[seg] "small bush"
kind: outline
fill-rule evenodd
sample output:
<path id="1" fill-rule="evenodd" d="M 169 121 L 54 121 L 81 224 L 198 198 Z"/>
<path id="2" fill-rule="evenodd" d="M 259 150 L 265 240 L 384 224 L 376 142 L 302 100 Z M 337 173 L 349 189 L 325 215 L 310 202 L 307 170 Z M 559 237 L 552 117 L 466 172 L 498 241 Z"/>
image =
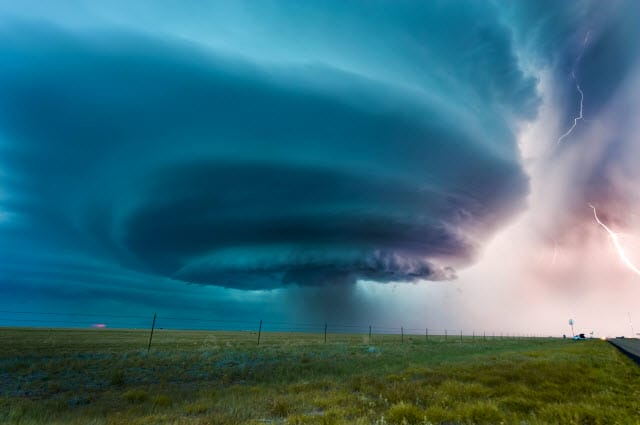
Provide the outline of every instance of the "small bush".
<path id="1" fill-rule="evenodd" d="M 427 420 L 427 423 L 433 423 L 435 424 L 446 423 L 452 420 L 452 415 L 449 409 L 446 409 L 440 406 L 433 406 L 426 409 L 425 416 Z"/>
<path id="2" fill-rule="evenodd" d="M 386 417 L 389 423 L 394 424 L 417 424 L 424 419 L 424 412 L 413 404 L 409 404 L 401 402 L 394 405 L 389 408 Z"/>
<path id="3" fill-rule="evenodd" d="M 12 362 L 3 367 L 8 371 L 6 372 L 22 373 L 26 373 L 29 369 L 31 367 L 29 363 L 21 361 L 15 361 L 17 362 Z"/>
<path id="4" fill-rule="evenodd" d="M 122 370 L 116 370 L 111 376 L 110 382 L 112 386 L 122 387 L 125 383 L 124 378 L 124 374 Z"/>
<path id="5" fill-rule="evenodd" d="M 67 403 L 69 407 L 75 407 L 90 404 L 91 400 L 88 397 L 84 396 L 75 396 L 71 398 L 70 398 Z"/>
<path id="6" fill-rule="evenodd" d="M 304 415 L 293 415 L 288 417 L 286 423 L 292 425 L 301 425 L 312 424 L 317 423 L 317 418 L 312 417 Z"/>
<path id="7" fill-rule="evenodd" d="M 476 402 L 469 404 L 461 405 L 456 408 L 456 413 L 460 418 L 475 424 L 495 424 L 505 421 L 503 415 L 499 410 L 496 405 L 488 401 Z"/>
<path id="8" fill-rule="evenodd" d="M 209 408 L 209 406 L 203 402 L 197 402 L 199 403 L 194 403 L 187 405 L 186 405 L 184 409 L 185 413 L 193 415 L 199 414 L 203 414 L 207 412 Z"/>
<path id="9" fill-rule="evenodd" d="M 123 394 L 124 399 L 131 403 L 142 403 L 147 400 L 148 396 L 146 392 L 143 390 L 137 389 L 133 389 L 135 390 L 129 390 Z"/>
<path id="10" fill-rule="evenodd" d="M 284 417 L 288 415 L 291 410 L 291 406 L 285 399 L 279 398 L 272 400 L 270 408 L 270 413 L 275 416 Z"/>
<path id="11" fill-rule="evenodd" d="M 61 388 L 59 384 L 54 382 L 55 383 L 49 383 L 47 387 L 47 391 L 51 394 L 55 394 L 60 392 L 61 390 Z"/>
<path id="12" fill-rule="evenodd" d="M 609 417 L 610 412 L 600 411 L 592 406 L 581 404 L 565 403 L 563 404 L 549 404 L 542 407 L 538 413 L 538 417 L 543 421 L 550 423 L 572 423 L 584 425 L 592 425 L 614 423 L 635 423 L 636 421 L 631 421 L 625 422 L 619 418 Z"/>
<path id="13" fill-rule="evenodd" d="M 221 378 L 221 381 L 223 385 L 230 385 L 242 380 L 243 377 L 241 372 L 236 368 L 230 368 L 226 371 L 225 371 Z"/>
<path id="14" fill-rule="evenodd" d="M 488 391 L 484 386 L 476 383 L 469 383 L 448 379 L 442 383 L 439 389 L 448 399 L 456 401 L 466 401 L 475 400 L 484 397 Z"/>
<path id="15" fill-rule="evenodd" d="M 526 415 L 540 407 L 540 403 L 533 399 L 522 396 L 511 396 L 504 399 L 500 401 L 500 407 L 504 410 L 515 413 L 520 414 Z"/>
<path id="16" fill-rule="evenodd" d="M 155 397 L 153 401 L 154 405 L 161 407 L 167 407 L 172 405 L 172 399 L 169 397 L 165 395 L 159 395 Z"/>

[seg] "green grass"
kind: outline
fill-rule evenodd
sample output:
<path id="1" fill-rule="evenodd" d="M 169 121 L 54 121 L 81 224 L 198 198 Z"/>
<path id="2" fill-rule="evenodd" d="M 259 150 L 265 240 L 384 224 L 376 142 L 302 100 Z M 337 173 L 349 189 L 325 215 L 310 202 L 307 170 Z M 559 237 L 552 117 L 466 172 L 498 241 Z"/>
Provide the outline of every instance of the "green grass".
<path id="1" fill-rule="evenodd" d="M 375 336 L 372 342 L 360 335 L 329 335 L 327 345 L 319 334 L 265 333 L 259 347 L 253 332 L 158 331 L 150 353 L 146 353 L 147 331 L 0 329 L 0 423 L 10 424 L 346 424 L 640 424 L 640 369 L 605 341 L 593 340 L 576 342 L 556 339 L 458 339 L 407 337 L 402 345 L 398 336 Z"/>

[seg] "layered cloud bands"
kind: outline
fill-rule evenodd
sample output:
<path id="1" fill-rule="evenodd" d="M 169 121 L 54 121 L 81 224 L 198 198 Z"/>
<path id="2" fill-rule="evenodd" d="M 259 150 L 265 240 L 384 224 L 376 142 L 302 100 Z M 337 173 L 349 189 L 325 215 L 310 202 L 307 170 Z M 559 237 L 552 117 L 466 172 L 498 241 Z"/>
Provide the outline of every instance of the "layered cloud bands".
<path id="1" fill-rule="evenodd" d="M 152 31 L 164 21 L 134 31 L 101 23 L 80 28 L 64 22 L 46 23 L 6 18 L 0 25 L 0 147 L 1 151 L 0 200 L 3 252 L 19 245 L 19 252 L 64 252 L 66 257 L 91 258 L 116 269 L 191 282 L 246 289 L 274 288 L 288 284 L 310 285 L 347 284 L 363 279 L 385 282 L 452 279 L 456 268 L 470 264 L 484 239 L 523 205 L 529 185 L 520 165 L 513 130 L 518 122 L 534 117 L 538 103 L 534 80 L 520 72 L 509 34 L 487 4 L 409 5 L 405 4 L 365 5 L 371 16 L 337 5 L 326 11 L 286 4 L 251 3 L 251 12 L 231 5 L 211 18 L 231 23 L 241 33 L 229 39 L 225 26 L 186 37 L 190 26 Z M 39 268 L 36 256 L 15 254 L 26 266 L 20 270 Z M 317 22 L 328 16 L 337 24 L 333 32 Z M 281 39 L 287 33 L 300 33 L 300 39 Z M 260 12 L 265 18 L 257 24 L 252 14 Z M 254 39 L 260 50 L 244 42 Z"/>

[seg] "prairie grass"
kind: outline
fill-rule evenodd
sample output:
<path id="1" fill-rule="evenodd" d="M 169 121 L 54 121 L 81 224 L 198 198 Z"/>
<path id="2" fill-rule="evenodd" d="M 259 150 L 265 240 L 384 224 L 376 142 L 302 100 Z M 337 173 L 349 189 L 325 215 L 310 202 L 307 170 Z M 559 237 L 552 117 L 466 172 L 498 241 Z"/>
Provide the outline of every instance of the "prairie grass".
<path id="1" fill-rule="evenodd" d="M 482 339 L 406 338 L 402 345 L 397 335 L 375 336 L 371 342 L 359 335 L 330 335 L 326 345 L 320 335 L 284 333 L 263 333 L 260 347 L 256 345 L 256 335 L 250 332 L 158 331 L 150 353 L 146 352 L 148 332 L 130 330 L 74 330 L 0 329 L 0 424 L 85 424 L 106 425 L 129 424 L 548 424 L 640 424 L 640 369 L 606 342 L 597 340 L 575 341 L 552 339 Z"/>

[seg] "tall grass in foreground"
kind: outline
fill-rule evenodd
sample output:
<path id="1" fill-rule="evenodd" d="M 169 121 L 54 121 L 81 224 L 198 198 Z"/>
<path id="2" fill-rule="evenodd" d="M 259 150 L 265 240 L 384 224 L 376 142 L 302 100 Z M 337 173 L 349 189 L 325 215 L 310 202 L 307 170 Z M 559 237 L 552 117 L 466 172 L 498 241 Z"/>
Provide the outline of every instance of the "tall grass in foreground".
<path id="1" fill-rule="evenodd" d="M 326 345 L 318 335 L 290 334 L 266 334 L 259 348 L 250 333 L 160 331 L 149 354 L 143 349 L 147 333 L 132 331 L 96 331 L 0 329 L 0 424 L 304 424 L 551 424 L 640 424 L 640 369 L 606 342 L 597 340 L 580 342 L 545 339 L 446 340 L 408 337 L 402 345 L 396 336 L 376 336 L 371 342 L 359 335 L 332 335 Z"/>

